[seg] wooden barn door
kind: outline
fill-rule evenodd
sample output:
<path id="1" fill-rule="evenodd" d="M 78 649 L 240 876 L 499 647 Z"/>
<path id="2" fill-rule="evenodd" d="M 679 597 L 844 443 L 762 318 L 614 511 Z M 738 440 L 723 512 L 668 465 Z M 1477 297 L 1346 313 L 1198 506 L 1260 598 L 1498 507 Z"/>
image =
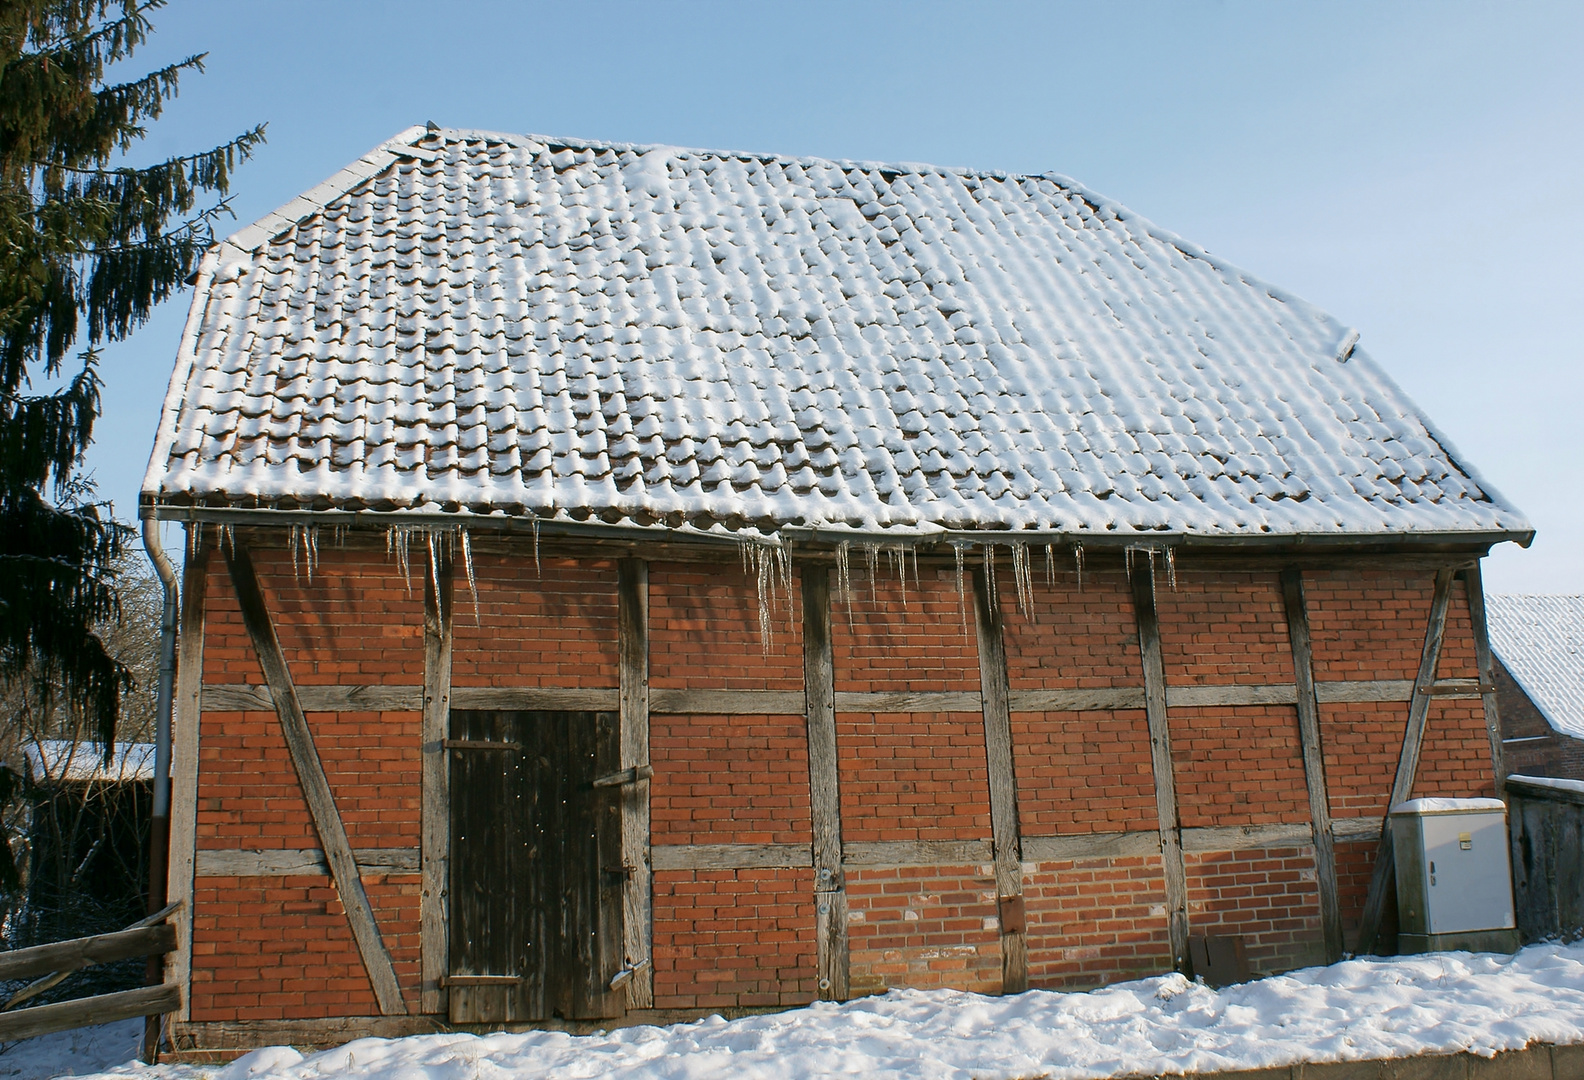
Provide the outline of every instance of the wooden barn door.
<path id="1" fill-rule="evenodd" d="M 608 989 L 622 965 L 619 787 L 593 782 L 615 772 L 619 761 L 618 722 L 615 713 L 539 711 L 454 711 L 450 715 L 451 857 L 448 999 L 450 1021 L 464 1023 L 611 1018 L 622 1014 L 626 995 Z"/>

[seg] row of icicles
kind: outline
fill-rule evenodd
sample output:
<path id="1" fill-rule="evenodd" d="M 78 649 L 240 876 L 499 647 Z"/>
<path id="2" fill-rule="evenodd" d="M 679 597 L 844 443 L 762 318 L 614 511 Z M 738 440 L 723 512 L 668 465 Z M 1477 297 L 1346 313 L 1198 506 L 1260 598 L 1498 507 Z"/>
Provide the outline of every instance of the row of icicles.
<path id="1" fill-rule="evenodd" d="M 415 539 L 421 540 L 428 563 L 427 582 L 436 581 L 442 556 L 455 564 L 460 554 L 478 622 L 480 610 L 468 529 L 461 525 L 434 526 L 390 525 L 385 531 L 387 556 L 396 558 L 410 596 L 412 590 L 411 549 Z M 754 581 L 762 648 L 770 650 L 775 612 L 784 601 L 788 615 L 792 612 L 792 566 L 787 547 L 743 538 L 738 542 L 744 571 Z M 1005 544 L 979 542 L 982 566 L 992 607 L 996 602 L 996 548 L 1005 546 L 1010 552 L 1018 610 L 1034 622 L 1034 571 L 1029 542 L 1015 541 Z M 877 602 L 883 562 L 900 583 L 903 608 L 907 609 L 909 562 L 915 589 L 921 589 L 916 547 L 865 542 L 860 544 L 872 602 Z M 318 563 L 319 525 L 291 525 L 289 539 L 294 575 L 312 581 Z M 1176 589 L 1176 571 L 1173 547 L 1129 546 L 1124 549 L 1126 572 L 1131 578 L 1137 558 L 1145 558 L 1153 581 L 1158 557 L 1162 560 L 1170 587 Z M 852 542 L 842 541 L 835 546 L 836 593 L 852 625 L 854 596 L 851 573 Z M 962 625 L 967 626 L 965 574 L 966 556 L 972 543 L 952 543 L 956 589 Z M 1057 573 L 1056 543 L 1043 544 L 1045 584 L 1054 586 Z M 1085 566 L 1083 544 L 1070 545 L 1080 593 L 1083 589 Z M 532 527 L 535 570 L 541 575 L 538 522 Z M 219 543 L 235 545 L 231 524 L 219 524 Z M 331 536 L 336 547 L 343 546 L 348 527 L 334 524 Z M 203 525 L 198 523 L 189 543 L 201 544 Z"/>

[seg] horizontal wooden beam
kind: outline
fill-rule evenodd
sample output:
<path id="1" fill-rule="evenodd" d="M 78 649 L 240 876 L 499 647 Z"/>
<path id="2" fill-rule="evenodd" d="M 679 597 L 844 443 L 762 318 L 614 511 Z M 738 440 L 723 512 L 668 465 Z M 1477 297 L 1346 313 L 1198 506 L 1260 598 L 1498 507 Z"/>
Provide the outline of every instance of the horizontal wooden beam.
<path id="1" fill-rule="evenodd" d="M 651 864 L 654 871 L 688 871 L 810 867 L 812 863 L 810 846 L 805 844 L 698 844 L 690 845 L 658 844 L 651 847 Z"/>
<path id="2" fill-rule="evenodd" d="M 982 710 L 981 694 L 977 691 L 875 692 L 838 692 L 834 696 L 836 713 L 920 713 L 969 712 L 978 713 Z"/>
<path id="3" fill-rule="evenodd" d="M 653 866 L 656 871 L 726 870 L 810 867 L 812 862 L 808 844 L 672 844 L 653 847 Z M 990 840 L 848 842 L 843 845 L 842 864 L 852 868 L 931 867 L 991 864 L 992 850 Z M 1086 859 L 1137 857 L 1159 854 L 1160 843 L 1156 829 L 1052 836 L 1023 836 L 1022 861 L 1026 864 Z M 1273 847 L 1305 847 L 1313 844 L 1308 823 L 1186 828 L 1182 829 L 1184 851 L 1201 854 Z M 1372 840 L 1380 833 L 1382 817 L 1334 819 L 1337 841 Z"/>
<path id="4" fill-rule="evenodd" d="M 800 691 L 675 689 L 650 689 L 650 713 L 681 715 L 802 715 L 806 708 Z M 457 687 L 452 690 L 452 707 L 463 709 L 608 711 L 619 707 L 619 690 L 610 688 L 504 687 Z M 420 711 L 424 705 L 422 686 L 309 685 L 296 687 L 298 696 L 306 712 L 377 711 Z M 978 691 L 923 691 L 917 692 L 835 693 L 837 713 L 977 712 L 982 708 Z M 1078 712 L 1144 708 L 1143 687 L 1010 691 L 1011 712 Z M 1296 704 L 1294 684 L 1168 686 L 1166 703 L 1172 708 Z M 1315 693 L 1320 704 L 1407 702 L 1413 697 L 1413 680 L 1317 681 Z M 267 687 L 247 684 L 204 684 L 201 703 L 205 711 L 274 711 L 274 704 Z M 1439 680 L 1431 690 L 1436 697 L 1480 699 L 1483 686 L 1475 679 Z"/>
<path id="5" fill-rule="evenodd" d="M 0 1041 L 9 1042 L 59 1031 L 176 1011 L 181 1007 L 181 987 L 175 984 L 164 984 L 51 1004 L 29 1007 L 0 1015 Z"/>
<path id="6" fill-rule="evenodd" d="M 263 850 L 201 849 L 196 852 L 195 873 L 201 877 L 260 877 L 329 875 L 329 866 L 321 849 L 267 849 Z M 364 848 L 354 850 L 353 854 L 361 876 L 416 874 L 420 872 L 420 853 L 418 848 Z"/>
<path id="7" fill-rule="evenodd" d="M 72 939 L 0 953 L 0 982 L 59 972 L 68 972 L 94 965 L 109 963 L 133 957 L 170 952 L 176 947 L 176 930 L 168 923 Z"/>
<path id="8" fill-rule="evenodd" d="M 648 714 L 695 715 L 773 715 L 802 716 L 805 711 L 805 699 L 802 691 L 730 690 L 694 689 L 657 689 L 650 687 Z"/>

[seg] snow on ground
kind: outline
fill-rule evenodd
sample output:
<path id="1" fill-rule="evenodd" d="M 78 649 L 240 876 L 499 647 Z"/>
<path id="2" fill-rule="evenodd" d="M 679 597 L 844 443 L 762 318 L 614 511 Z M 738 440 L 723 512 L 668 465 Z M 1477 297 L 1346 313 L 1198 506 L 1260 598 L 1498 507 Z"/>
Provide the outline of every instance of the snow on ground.
<path id="1" fill-rule="evenodd" d="M 143 1019 L 134 1019 L 46 1035 L 9 1044 L 0 1044 L 0 1080 L 47 1080 L 52 1077 L 99 1073 L 107 1068 L 135 1061 L 140 1053 L 144 1027 Z"/>
<path id="2" fill-rule="evenodd" d="M 999 998 L 949 991 L 894 991 L 883 996 L 727 1021 L 718 1017 L 667 1027 L 633 1027 L 582 1037 L 553 1032 L 485 1035 L 455 1034 L 360 1040 L 305 1058 L 285 1047 L 257 1051 L 225 1067 L 123 1065 L 103 1075 L 137 1080 L 318 1080 L 332 1076 L 366 1080 L 512 1080 L 611 1077 L 650 1080 L 806 1080 L 817 1077 L 920 1078 L 935 1080 L 1046 1077 L 1056 1080 L 1265 1067 L 1297 1062 L 1396 1057 L 1467 1050 L 1486 1055 L 1536 1042 L 1584 1043 L 1584 945 L 1529 946 L 1514 956 L 1456 953 L 1353 961 L 1269 978 L 1216 992 L 1172 974 L 1083 993 L 1034 992 Z"/>

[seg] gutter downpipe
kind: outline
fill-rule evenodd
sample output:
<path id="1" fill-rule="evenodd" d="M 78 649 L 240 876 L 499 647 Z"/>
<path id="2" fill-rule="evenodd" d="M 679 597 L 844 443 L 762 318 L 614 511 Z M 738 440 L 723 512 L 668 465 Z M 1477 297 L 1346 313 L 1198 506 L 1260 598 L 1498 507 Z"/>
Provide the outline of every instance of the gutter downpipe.
<path id="1" fill-rule="evenodd" d="M 172 727 L 178 612 L 178 585 L 174 568 L 161 544 L 158 521 L 151 516 L 142 521 L 143 544 L 163 587 L 163 598 L 157 692 L 156 740 L 149 864 L 148 913 L 152 915 L 166 906 L 170 828 Z M 160 1045 L 161 1018 L 156 1015 L 147 1017 L 142 1057 L 150 1064 L 156 1063 Z M 157 985 L 164 979 L 164 957 L 157 954 L 149 957 L 146 975 L 146 984 Z"/>

